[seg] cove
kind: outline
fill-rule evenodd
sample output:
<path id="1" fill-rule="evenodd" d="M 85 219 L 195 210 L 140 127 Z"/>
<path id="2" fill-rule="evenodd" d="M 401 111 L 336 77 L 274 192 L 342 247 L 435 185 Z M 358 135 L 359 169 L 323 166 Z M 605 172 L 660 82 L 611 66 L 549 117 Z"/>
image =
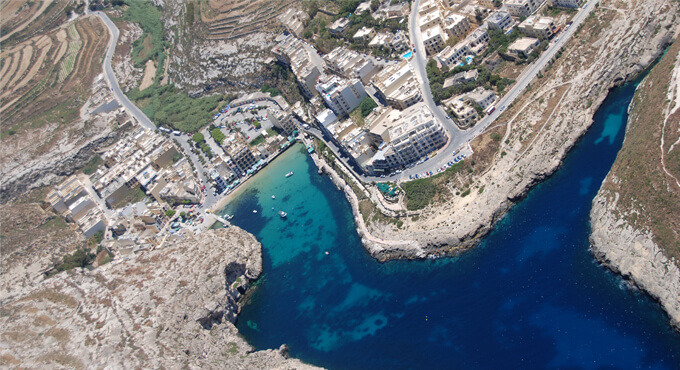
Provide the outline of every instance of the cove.
<path id="1" fill-rule="evenodd" d="M 302 146 L 293 147 L 253 178 L 222 212 L 236 215 L 232 222 L 254 234 L 263 245 L 264 272 L 236 324 L 241 334 L 257 349 L 277 348 L 287 343 L 291 355 L 309 363 L 333 369 L 497 368 L 680 368 L 680 335 L 671 329 L 663 310 L 645 294 L 628 286 L 623 280 L 597 264 L 589 250 L 589 213 L 592 200 L 623 142 L 628 106 L 638 81 L 613 89 L 594 117 L 594 124 L 568 156 L 556 174 L 530 192 L 528 197 L 512 208 L 489 236 L 478 246 L 456 258 L 378 263 L 365 252 L 355 231 L 349 203 L 325 175 L 321 177 Z M 288 213 L 287 220 L 277 216 L 280 209 Z"/>

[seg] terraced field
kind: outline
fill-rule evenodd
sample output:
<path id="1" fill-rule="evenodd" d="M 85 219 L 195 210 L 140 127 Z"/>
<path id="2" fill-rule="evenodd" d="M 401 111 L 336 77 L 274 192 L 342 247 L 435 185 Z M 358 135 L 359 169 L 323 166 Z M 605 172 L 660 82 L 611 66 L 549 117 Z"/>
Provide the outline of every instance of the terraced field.
<path id="1" fill-rule="evenodd" d="M 286 0 L 274 2 L 265 0 L 231 0 L 223 1 L 211 0 L 207 2 L 199 2 L 200 8 L 201 20 L 208 25 L 208 39 L 224 39 L 228 40 L 243 37 L 255 32 L 261 31 L 266 28 L 277 25 L 277 17 L 295 4 L 299 3 L 299 0 Z"/>
<path id="2" fill-rule="evenodd" d="M 84 100 L 95 75 L 101 73 L 100 61 L 105 49 L 108 38 L 100 35 L 108 35 L 106 29 L 97 18 L 90 16 L 74 21 L 64 29 L 56 29 L 14 44 L 0 52 L 0 61 L 3 65 L 0 69 L 0 112 L 3 116 L 2 136 L 13 135 L 36 117 L 48 112 L 54 107 L 61 106 L 75 114 Z"/>
<path id="3" fill-rule="evenodd" d="M 0 18 L 0 45 L 4 48 L 9 44 L 14 44 L 29 40 L 37 35 L 44 34 L 52 29 L 65 22 L 67 18 L 67 11 L 74 8 L 75 0 L 0 0 L 0 11 L 3 15 Z"/>

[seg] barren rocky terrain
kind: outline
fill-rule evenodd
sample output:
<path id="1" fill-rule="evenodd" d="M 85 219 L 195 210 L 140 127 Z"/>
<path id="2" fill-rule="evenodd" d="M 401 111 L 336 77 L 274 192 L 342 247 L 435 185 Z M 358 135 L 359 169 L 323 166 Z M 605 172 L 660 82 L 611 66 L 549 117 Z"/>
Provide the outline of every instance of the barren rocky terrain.
<path id="1" fill-rule="evenodd" d="M 233 323 L 240 309 L 239 305 L 252 280 L 258 277 L 262 270 L 261 246 L 253 236 L 238 228 L 207 231 L 199 236 L 171 242 L 161 249 L 131 257 L 127 260 L 109 264 L 92 271 L 78 269 L 56 275 L 35 287 L 20 290 L 1 300 L 0 331 L 0 366 L 20 365 L 31 368 L 60 367 L 76 368 L 95 367 L 136 368 L 263 368 L 296 369 L 313 368 L 288 357 L 286 348 L 255 352 L 239 335 Z"/>
<path id="2" fill-rule="evenodd" d="M 632 281 L 659 301 L 669 315 L 673 325 L 680 328 L 680 219 L 680 170 L 680 133 L 679 92 L 680 44 L 676 41 L 664 57 L 652 70 L 639 87 L 630 109 L 625 141 L 611 170 L 594 200 L 591 215 L 592 232 L 591 239 L 593 252 L 604 264 Z"/>

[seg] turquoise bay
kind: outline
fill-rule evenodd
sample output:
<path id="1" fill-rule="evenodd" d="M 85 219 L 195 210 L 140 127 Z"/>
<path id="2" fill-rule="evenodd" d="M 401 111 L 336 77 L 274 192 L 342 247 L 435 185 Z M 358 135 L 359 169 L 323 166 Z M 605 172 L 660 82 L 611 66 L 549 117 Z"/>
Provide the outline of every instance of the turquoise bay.
<path id="1" fill-rule="evenodd" d="M 303 146 L 294 146 L 249 181 L 223 212 L 235 215 L 233 223 L 253 233 L 263 244 L 264 272 L 249 304 L 244 307 L 236 326 L 256 349 L 276 348 L 287 343 L 293 356 L 307 362 L 331 368 L 680 368 L 680 335 L 670 328 L 667 318 L 656 303 L 596 263 L 588 249 L 590 204 L 622 143 L 628 107 L 635 87 L 634 83 L 613 90 L 596 115 L 594 125 L 567 158 L 562 168 L 509 212 L 482 244 L 459 257 L 441 260 L 376 262 L 365 252 L 356 233 L 349 204 L 327 177 L 318 175 Z M 288 213 L 286 220 L 278 216 L 279 209 Z"/>

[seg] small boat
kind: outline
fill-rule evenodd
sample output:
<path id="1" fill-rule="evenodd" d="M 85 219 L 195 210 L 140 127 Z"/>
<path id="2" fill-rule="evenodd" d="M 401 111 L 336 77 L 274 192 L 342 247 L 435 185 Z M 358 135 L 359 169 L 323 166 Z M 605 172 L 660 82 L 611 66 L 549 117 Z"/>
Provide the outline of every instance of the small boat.
<path id="1" fill-rule="evenodd" d="M 289 177 L 293 175 L 294 174 L 293 171 L 290 172 L 285 175 L 285 177 Z"/>
<path id="2" fill-rule="evenodd" d="M 257 210 L 253 210 L 253 213 L 257 213 Z"/>
<path id="3" fill-rule="evenodd" d="M 286 218 L 287 217 L 287 213 L 281 210 L 278 212 L 280 217 L 282 218 Z"/>
<path id="4" fill-rule="evenodd" d="M 272 199 L 275 199 L 275 197 L 276 196 L 272 195 Z"/>
<path id="5" fill-rule="evenodd" d="M 230 215 L 226 214 L 224 218 L 228 221 L 232 220 L 234 216 L 235 215 Z"/>

